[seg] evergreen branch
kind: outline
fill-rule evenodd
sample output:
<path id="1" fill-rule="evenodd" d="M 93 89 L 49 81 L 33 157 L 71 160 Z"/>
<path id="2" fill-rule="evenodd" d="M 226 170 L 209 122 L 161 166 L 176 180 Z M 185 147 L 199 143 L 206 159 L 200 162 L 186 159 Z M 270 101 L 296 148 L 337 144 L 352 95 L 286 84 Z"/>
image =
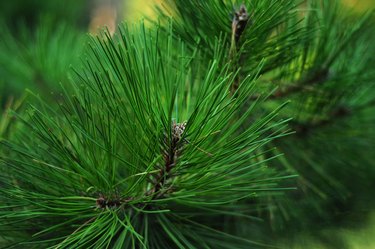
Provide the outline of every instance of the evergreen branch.
<path id="1" fill-rule="evenodd" d="M 44 103 L 31 105 L 27 117 L 19 116 L 25 125 L 24 133 L 19 133 L 19 140 L 4 143 L 13 156 L 1 156 L 11 178 L 5 181 L 0 212 L 8 220 L 0 226 L 14 228 L 18 222 L 26 226 L 30 222 L 23 219 L 38 220 L 44 218 L 34 229 L 25 231 L 25 236 L 35 235 L 21 244 L 55 245 L 70 247 L 78 243 L 82 247 L 93 245 L 100 247 L 114 245 L 151 247 L 149 243 L 161 244 L 152 239 L 154 231 L 141 225 L 144 215 L 155 215 L 158 221 L 153 227 L 161 227 L 166 241 L 180 245 L 193 246 L 203 238 L 198 237 L 187 243 L 187 237 L 175 230 L 176 224 L 171 224 L 161 218 L 165 214 L 176 211 L 173 206 L 206 206 L 220 210 L 237 201 L 250 198 L 259 192 L 270 193 L 286 190 L 278 187 L 276 181 L 281 180 L 273 170 L 267 170 L 264 166 L 270 158 L 266 158 L 262 148 L 275 138 L 285 135 L 282 131 L 285 121 L 275 120 L 280 107 L 256 120 L 240 133 L 237 128 L 243 126 L 258 104 L 242 108 L 249 95 L 253 94 L 257 74 L 247 76 L 239 86 L 235 97 L 230 94 L 231 85 L 236 76 L 230 70 L 231 64 L 222 65 L 219 61 L 224 53 L 219 39 L 216 45 L 218 52 L 208 66 L 198 53 L 191 54 L 182 41 L 176 40 L 173 33 L 160 33 L 158 28 L 150 29 L 140 26 L 138 30 L 130 30 L 125 26 L 121 26 L 118 34 L 112 38 L 106 32 L 102 38 L 92 38 L 84 70 L 78 70 L 73 87 L 74 95 L 63 89 L 59 109 Z M 237 110 L 245 109 L 244 115 L 238 119 Z M 16 210 L 23 210 L 14 216 L 9 215 Z M 271 128 L 279 131 L 269 135 Z M 54 233 L 60 233 L 59 238 L 54 237 Z M 66 198 L 76 196 L 83 198 Z M 17 182 L 16 188 L 12 181 Z"/>
<path id="2" fill-rule="evenodd" d="M 160 9 L 161 21 L 154 26 L 137 25 L 130 27 L 121 24 L 116 35 L 104 30 L 101 35 L 90 38 L 85 58 L 72 74 L 66 72 L 67 64 L 76 64 L 75 55 L 82 47 L 80 36 L 73 28 L 44 20 L 31 32 L 25 26 L 17 33 L 3 26 L 3 38 L 0 42 L 0 69 L 3 106 L 9 104 L 18 113 L 12 116 L 7 110 L 0 119 L 0 247 L 13 248 L 241 248 L 266 247 L 269 241 L 263 243 L 253 242 L 250 233 L 260 242 L 263 229 L 253 229 L 264 218 L 270 216 L 271 226 L 277 226 L 278 219 L 300 220 L 302 211 L 318 209 L 321 216 L 333 208 L 325 204 L 343 200 L 351 194 L 350 199 L 365 191 L 360 187 L 345 187 L 345 180 L 360 176 L 366 189 L 374 183 L 365 179 L 371 172 L 373 161 L 370 151 L 375 141 L 373 126 L 374 99 L 373 94 L 374 71 L 372 22 L 370 13 L 357 17 L 345 14 L 338 1 L 248 0 L 238 6 L 236 1 L 165 0 L 166 8 Z M 8 100 L 8 90 L 14 96 L 26 86 L 41 87 L 42 98 L 36 93 L 26 112 Z M 313 130 L 314 136 L 283 138 L 291 133 L 287 126 L 291 118 L 292 127 L 302 136 Z M 46 95 L 61 80 L 62 86 L 53 97 L 59 105 L 54 105 Z M 293 189 L 288 185 L 298 171 L 297 185 L 303 192 L 292 191 L 290 196 L 283 196 Z M 311 198 L 298 199 L 301 192 L 309 194 Z M 310 223 L 288 223 L 288 228 Z M 285 97 L 292 103 L 286 109 Z M 259 85 L 260 76 L 267 83 Z M 277 214 L 278 206 L 284 215 Z M 65 85 L 71 78 L 73 84 Z"/>

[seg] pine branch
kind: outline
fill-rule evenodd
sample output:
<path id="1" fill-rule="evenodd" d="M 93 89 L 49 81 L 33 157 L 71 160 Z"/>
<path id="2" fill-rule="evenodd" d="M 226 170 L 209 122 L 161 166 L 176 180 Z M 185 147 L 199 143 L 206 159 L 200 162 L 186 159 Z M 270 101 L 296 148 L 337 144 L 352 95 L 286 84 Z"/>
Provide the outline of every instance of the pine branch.
<path id="1" fill-rule="evenodd" d="M 258 193 L 266 196 L 285 189 L 278 189 L 277 182 L 286 178 L 273 170 L 267 170 L 264 166 L 270 158 L 266 158 L 262 148 L 275 138 L 283 136 L 285 120 L 276 120 L 277 115 L 282 106 L 261 115 L 250 125 L 243 126 L 257 105 L 244 108 L 246 100 L 253 92 L 257 75 L 246 77 L 239 86 L 237 97 L 231 96 L 230 87 L 236 75 L 230 72 L 230 64 L 222 65 L 217 62 L 224 52 L 219 52 L 208 67 L 198 54 L 191 54 L 183 42 L 175 39 L 174 33 L 162 33 L 156 28 L 147 29 L 143 26 L 131 31 L 124 25 L 113 38 L 106 32 L 103 39 L 98 37 L 91 39 L 91 48 L 84 70 L 78 72 L 73 86 L 74 96 L 63 89 L 59 109 L 44 102 L 31 106 L 27 116 L 19 116 L 25 125 L 25 133 L 19 132 L 19 139 L 3 143 L 9 154 L 0 156 L 13 178 L 5 181 L 6 187 L 2 189 L 0 216 L 6 216 L 17 210 L 17 216 L 8 218 L 12 223 L 0 219 L 0 226 L 12 229 L 17 222 L 27 227 L 29 220 L 37 220 L 41 217 L 51 217 L 47 221 L 43 221 L 32 231 L 24 231 L 28 240 L 17 245 L 32 243 L 62 247 L 70 247 L 79 242 L 82 247 L 93 245 L 100 247 L 119 244 L 130 246 L 152 247 L 149 237 L 156 236 L 164 238 L 167 244 L 183 247 L 198 245 L 203 239 L 200 234 L 193 237 L 175 229 L 186 218 L 180 218 L 173 222 L 171 217 L 180 213 L 180 209 L 191 209 L 189 216 L 193 218 L 200 213 L 193 211 L 203 207 L 218 209 L 213 215 L 219 215 L 227 206 L 244 199 L 252 198 Z M 147 230 L 141 224 L 146 215 L 155 215 L 157 221 Z M 244 109 L 244 115 L 239 119 L 236 110 Z M 16 190 L 10 181 L 17 181 Z M 160 242 L 153 241 L 157 247 L 161 247 Z M 245 127 L 239 133 L 238 127 Z M 273 128 L 279 131 L 270 133 Z"/>
<path id="2" fill-rule="evenodd" d="M 79 34 L 66 26 L 42 26 L 33 32 L 24 31 L 24 41 L 6 31 L 0 45 L 1 72 L 7 82 L 20 82 L 28 78 L 36 86 L 42 82 L 44 92 L 54 88 L 54 82 L 73 80 L 71 85 L 63 85 L 53 103 L 35 94 L 28 109 L 15 115 L 15 121 L 6 114 L 0 122 L 1 145 L 0 156 L 0 242 L 11 248 L 37 247 L 50 248 L 252 248 L 268 246 L 269 237 L 265 237 L 267 243 L 260 243 L 263 232 L 257 222 L 269 216 L 273 227 L 285 216 L 287 227 L 297 227 L 308 222 L 290 223 L 310 216 L 301 214 L 306 210 L 324 215 L 334 208 L 326 204 L 348 197 L 349 189 L 345 184 L 361 174 L 369 175 L 373 159 L 368 151 L 373 147 L 374 65 L 370 14 L 359 17 L 347 16 L 336 1 L 298 1 L 292 0 L 246 1 L 234 11 L 233 2 L 220 0 L 204 1 L 165 0 L 175 8 L 170 13 L 160 7 L 161 21 L 155 25 L 119 26 L 118 33 L 113 35 L 108 30 L 90 39 L 83 63 L 74 69 L 75 74 L 66 74 L 65 66 L 75 61 L 73 56 L 81 47 L 70 44 L 78 41 Z M 284 138 L 288 134 L 287 125 L 292 116 L 291 127 L 303 136 L 314 130 L 314 136 Z M 304 191 L 289 194 L 291 180 L 299 174 L 297 186 Z M 18 58 L 8 65 L 9 56 Z M 271 83 L 260 84 L 260 77 Z M 285 98 L 292 102 L 285 109 Z M 265 99 L 259 94 L 267 92 L 269 97 Z"/>

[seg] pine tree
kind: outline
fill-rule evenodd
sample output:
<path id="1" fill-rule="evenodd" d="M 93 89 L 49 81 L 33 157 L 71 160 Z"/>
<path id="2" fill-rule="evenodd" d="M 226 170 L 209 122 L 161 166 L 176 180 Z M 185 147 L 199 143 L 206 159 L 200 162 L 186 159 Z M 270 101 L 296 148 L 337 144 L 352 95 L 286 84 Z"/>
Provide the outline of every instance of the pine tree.
<path id="1" fill-rule="evenodd" d="M 257 0 L 232 2 L 228 1 L 167 0 L 163 6 L 156 7 L 160 18 L 145 23 L 121 24 L 113 38 L 107 30 L 98 35 L 85 38 L 70 25 L 59 25 L 47 18 L 41 20 L 34 32 L 22 32 L 23 41 L 4 26 L 4 38 L 0 43 L 4 75 L 2 85 L 8 89 L 11 81 L 19 83 L 9 93 L 19 101 L 4 101 L 15 111 L 5 110 L 0 123 L 1 148 L 0 201 L 0 244 L 5 248 L 261 248 L 275 246 L 274 238 L 268 235 L 269 231 L 280 234 L 293 228 L 297 230 L 312 225 L 314 219 L 329 219 L 337 210 L 344 211 L 374 184 L 373 156 L 370 149 L 374 147 L 374 75 L 372 13 L 355 16 L 335 1 Z M 24 87 L 31 88 L 25 101 L 21 95 Z M 6 63 L 11 55 L 19 59 Z M 353 180 L 363 184 L 352 187 Z M 77 60 L 76 53 L 81 53 L 81 62 Z M 74 64 L 68 73 L 68 64 Z"/>

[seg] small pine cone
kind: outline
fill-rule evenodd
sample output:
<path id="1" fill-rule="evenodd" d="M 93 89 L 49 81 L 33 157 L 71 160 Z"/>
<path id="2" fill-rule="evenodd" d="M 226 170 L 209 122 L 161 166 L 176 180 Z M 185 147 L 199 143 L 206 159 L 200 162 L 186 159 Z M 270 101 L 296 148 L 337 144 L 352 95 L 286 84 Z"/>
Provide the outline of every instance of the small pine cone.
<path id="1" fill-rule="evenodd" d="M 180 141 L 181 138 L 186 127 L 186 122 L 182 122 L 184 123 L 173 123 L 172 130 L 172 134 L 173 140 L 177 142 Z"/>

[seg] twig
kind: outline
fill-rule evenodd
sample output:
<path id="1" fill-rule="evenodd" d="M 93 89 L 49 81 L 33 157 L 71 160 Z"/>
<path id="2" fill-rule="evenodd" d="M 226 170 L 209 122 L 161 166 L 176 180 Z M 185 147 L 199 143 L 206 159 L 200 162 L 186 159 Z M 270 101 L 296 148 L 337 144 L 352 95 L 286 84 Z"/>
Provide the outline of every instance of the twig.
<path id="1" fill-rule="evenodd" d="M 242 4 L 239 10 L 234 13 L 234 16 L 232 22 L 232 30 L 231 45 L 229 53 L 229 59 L 235 61 L 234 66 L 234 70 L 232 71 L 237 71 L 239 67 L 238 56 L 239 40 L 247 25 L 249 20 L 249 15 L 246 8 L 244 4 Z M 231 93 L 234 94 L 234 93 L 238 88 L 240 80 L 239 76 L 237 75 L 232 85 L 231 89 Z"/>
<path id="2" fill-rule="evenodd" d="M 322 119 L 311 123 L 307 123 L 291 122 L 291 125 L 298 135 L 305 135 L 311 131 L 313 129 L 325 126 L 332 123 L 332 122 L 337 120 L 338 119 L 348 116 L 351 112 L 351 110 L 342 106 L 331 113 L 329 118 Z"/>
<path id="3" fill-rule="evenodd" d="M 246 8 L 244 4 L 243 3 L 240 7 L 240 9 L 234 13 L 234 16 L 232 22 L 232 41 L 235 41 L 231 43 L 235 46 L 237 46 L 238 45 L 240 37 L 244 31 L 249 19 L 249 16 Z"/>
<path id="4" fill-rule="evenodd" d="M 287 88 L 280 90 L 277 91 L 268 97 L 268 99 L 272 100 L 287 97 L 292 94 L 293 94 L 310 89 L 310 87 L 320 84 L 326 81 L 329 77 L 329 70 L 325 68 L 319 70 L 317 70 L 312 73 L 308 76 L 298 81 L 294 84 L 293 85 L 289 85 Z M 250 100 L 257 100 L 259 97 L 259 95 L 255 95 L 250 98 Z"/>
<path id="5" fill-rule="evenodd" d="M 302 135 L 302 136 L 307 134 L 313 129 L 314 129 L 326 126 L 330 124 L 331 124 L 339 119 L 345 118 L 361 110 L 375 106 L 375 100 L 373 100 L 367 103 L 353 108 L 341 107 L 340 107 L 335 110 L 330 114 L 329 118 L 322 119 L 314 122 L 312 123 L 305 123 L 291 122 L 291 124 L 294 129 L 297 133 L 297 134 Z"/>
<path id="6" fill-rule="evenodd" d="M 158 198 L 163 194 L 159 193 L 166 183 L 170 176 L 170 172 L 175 165 L 177 160 L 179 150 L 180 150 L 182 145 L 187 142 L 181 139 L 186 126 L 186 122 L 183 123 L 172 123 L 171 139 L 167 142 L 168 148 L 163 151 L 164 167 L 161 168 L 159 173 L 156 179 L 154 187 L 151 190 L 149 194 L 153 194 L 153 199 Z"/>

